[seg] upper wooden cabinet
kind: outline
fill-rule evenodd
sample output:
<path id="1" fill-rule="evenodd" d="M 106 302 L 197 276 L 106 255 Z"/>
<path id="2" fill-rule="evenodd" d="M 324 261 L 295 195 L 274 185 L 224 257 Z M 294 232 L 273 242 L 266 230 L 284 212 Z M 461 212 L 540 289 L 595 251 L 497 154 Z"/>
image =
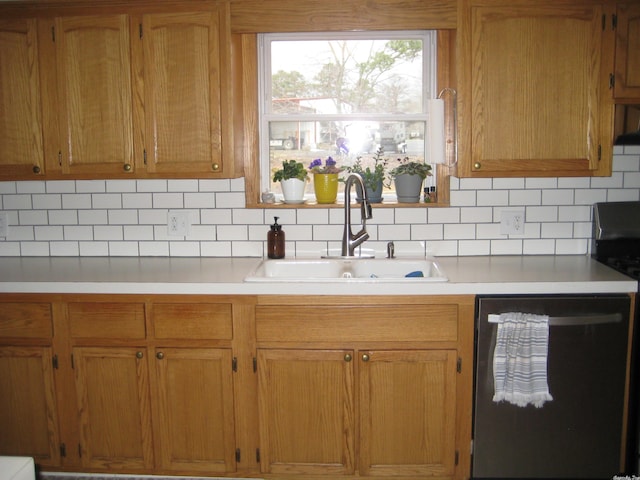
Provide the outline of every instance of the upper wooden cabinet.
<path id="1" fill-rule="evenodd" d="M 227 55 L 228 43 L 228 11 L 223 4 L 217 11 L 157 14 L 143 15 L 141 26 L 142 60 L 135 58 L 142 66 L 144 81 L 137 84 L 143 86 L 145 128 L 144 133 L 144 155 L 147 173 L 174 176 L 186 176 L 204 173 L 228 173 L 231 163 L 223 162 L 223 152 L 228 153 L 231 145 L 223 129 L 224 119 L 230 120 L 229 94 L 225 91 L 230 83 L 226 79 L 230 69 L 225 67 L 230 61 Z M 140 53 L 136 47 L 134 53 Z"/>
<path id="2" fill-rule="evenodd" d="M 37 27 L 35 19 L 18 19 L 14 20 L 0 20 L 0 93 L 0 166 L 0 179 L 13 178 L 32 178 L 44 173 L 44 157 L 42 131 L 41 98 L 39 71 Z"/>
<path id="3" fill-rule="evenodd" d="M 615 74 L 614 95 L 616 99 L 633 99 L 636 104 L 640 97 L 640 57 L 638 53 L 640 49 L 640 4 L 636 3 L 618 4 L 614 26 L 616 33 L 615 62 Z"/>
<path id="4" fill-rule="evenodd" d="M 178 5 L 164 1 L 90 5 L 49 3 L 21 9 L 13 3 L 0 7 L 0 17 L 10 18 L 0 22 L 0 87 L 3 93 L 0 103 L 0 179 L 33 178 L 34 173 L 45 174 L 45 178 L 219 178 L 236 176 L 233 154 L 232 129 L 230 9 L 228 0 L 215 2 L 182 2 Z"/>
<path id="5" fill-rule="evenodd" d="M 562 176 L 584 176 L 611 175 L 613 111 L 608 80 L 613 67 L 613 31 L 607 21 L 605 7 L 593 2 L 500 2 L 485 0 L 461 0 L 459 14 L 459 62 L 460 140 L 458 175 L 463 177 Z"/>
<path id="6" fill-rule="evenodd" d="M 96 177 L 134 171 L 132 96 L 129 19 L 127 15 L 96 16 L 59 17 L 51 21 L 43 20 L 47 27 L 51 24 L 48 44 L 43 45 L 43 66 L 45 74 L 49 75 L 48 81 L 57 85 L 57 95 L 45 98 L 49 110 L 57 115 L 57 131 L 52 135 L 48 158 L 51 162 L 50 171 L 58 170 L 65 174 L 89 174 Z"/>

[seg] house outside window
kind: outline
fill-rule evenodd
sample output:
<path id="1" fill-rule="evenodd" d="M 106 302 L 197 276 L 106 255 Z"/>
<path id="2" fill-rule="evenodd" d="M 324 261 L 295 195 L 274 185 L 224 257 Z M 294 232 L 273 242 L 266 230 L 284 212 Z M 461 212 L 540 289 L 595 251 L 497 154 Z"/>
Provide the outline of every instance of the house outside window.
<path id="1" fill-rule="evenodd" d="M 363 166 L 373 165 L 375 152 L 381 148 L 391 168 L 396 159 L 407 157 L 413 160 L 424 161 L 427 147 L 428 100 L 436 97 L 436 31 L 393 31 L 379 32 L 265 34 L 259 35 L 259 91 L 261 190 L 274 192 L 281 199 L 280 184 L 272 182 L 273 170 L 281 167 L 284 160 L 298 160 L 307 167 L 314 159 L 331 157 L 342 167 L 352 166 L 359 157 Z M 391 186 L 384 191 L 385 199 L 396 199 Z M 305 197 L 313 200 L 313 186 L 308 183 Z M 435 185 L 435 177 L 426 180 Z"/>

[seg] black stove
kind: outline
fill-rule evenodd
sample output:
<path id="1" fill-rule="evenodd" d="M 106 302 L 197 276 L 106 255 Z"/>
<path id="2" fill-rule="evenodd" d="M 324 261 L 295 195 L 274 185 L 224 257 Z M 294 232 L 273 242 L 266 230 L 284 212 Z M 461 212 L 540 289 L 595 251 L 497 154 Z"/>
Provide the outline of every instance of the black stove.
<path id="1" fill-rule="evenodd" d="M 595 259 L 635 279 L 640 281 L 640 201 L 628 201 L 626 202 L 618 202 L 596 203 L 594 207 L 592 255 Z"/>
<path id="2" fill-rule="evenodd" d="M 592 247 L 592 257 L 598 261 L 638 281 L 640 287 L 640 201 L 596 203 L 594 207 Z M 632 343 L 632 351 L 628 422 L 627 462 L 627 473 L 634 476 L 640 473 L 640 294 L 636 295 L 634 333 Z"/>

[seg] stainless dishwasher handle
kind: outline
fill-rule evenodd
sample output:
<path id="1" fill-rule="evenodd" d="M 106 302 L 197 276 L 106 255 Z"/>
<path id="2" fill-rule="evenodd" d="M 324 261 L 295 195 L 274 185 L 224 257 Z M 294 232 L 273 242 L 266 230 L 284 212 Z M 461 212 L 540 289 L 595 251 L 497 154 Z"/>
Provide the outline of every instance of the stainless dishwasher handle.
<path id="1" fill-rule="evenodd" d="M 619 323 L 623 320 L 623 315 L 620 313 L 614 313 L 610 314 L 598 314 L 590 315 L 568 316 L 549 316 L 549 326 L 580 326 L 604 324 Z M 499 323 L 500 319 L 500 314 L 488 314 L 488 323 Z"/>

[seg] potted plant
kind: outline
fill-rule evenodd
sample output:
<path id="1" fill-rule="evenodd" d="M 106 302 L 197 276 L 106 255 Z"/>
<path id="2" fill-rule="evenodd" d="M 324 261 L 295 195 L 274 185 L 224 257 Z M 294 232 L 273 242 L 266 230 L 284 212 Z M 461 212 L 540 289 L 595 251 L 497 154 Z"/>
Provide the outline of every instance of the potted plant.
<path id="1" fill-rule="evenodd" d="M 312 161 L 309 167 L 309 171 L 313 174 L 314 188 L 316 199 L 319 204 L 327 204 L 336 202 L 338 187 L 338 175 L 343 169 L 337 166 L 336 162 L 330 155 L 325 161 L 324 166 L 322 159 L 318 158 Z"/>
<path id="2" fill-rule="evenodd" d="M 399 203 L 415 203 L 419 202 L 420 194 L 423 182 L 426 177 L 431 175 L 431 165 L 423 162 L 413 161 L 408 157 L 397 160 L 399 164 L 388 173 L 394 181 L 397 198 Z"/>
<path id="3" fill-rule="evenodd" d="M 280 182 L 285 203 L 304 203 L 304 193 L 305 183 L 308 179 L 308 175 L 307 171 L 302 163 L 295 160 L 286 160 L 282 162 L 282 168 L 274 171 L 273 178 L 273 182 Z"/>
<path id="4" fill-rule="evenodd" d="M 362 156 L 357 157 L 353 165 L 345 168 L 348 173 L 357 173 L 362 177 L 367 193 L 368 200 L 372 203 L 378 203 L 382 202 L 382 194 L 383 186 L 387 177 L 387 159 L 383 157 L 384 151 L 380 146 L 376 151 L 373 157 L 373 165 L 364 165 Z M 362 194 L 357 190 L 356 201 L 362 201 Z"/>

